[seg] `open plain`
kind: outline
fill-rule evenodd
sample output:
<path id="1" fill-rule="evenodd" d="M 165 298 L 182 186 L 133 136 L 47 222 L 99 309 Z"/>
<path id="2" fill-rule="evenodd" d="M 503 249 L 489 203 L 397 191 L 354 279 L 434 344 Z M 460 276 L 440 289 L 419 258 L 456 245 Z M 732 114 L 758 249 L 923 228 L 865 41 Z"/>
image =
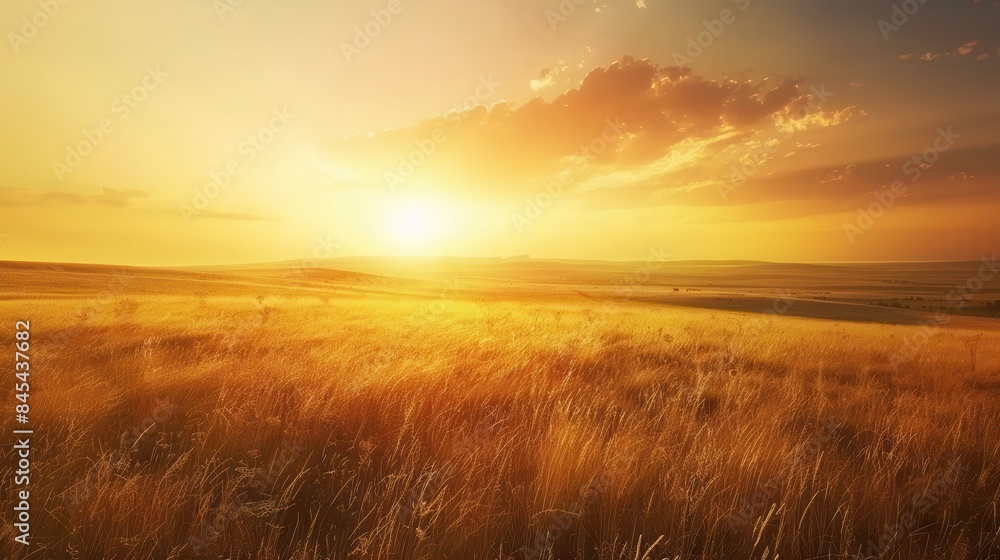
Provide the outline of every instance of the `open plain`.
<path id="1" fill-rule="evenodd" d="M 948 296 L 979 273 L 983 263 L 784 265 L 757 263 L 586 263 L 522 260 L 380 261 L 343 259 L 308 271 L 290 264 L 181 270 L 19 263 L 0 263 L 0 312 L 8 335 L 16 321 L 31 321 L 32 558 L 129 559 L 234 558 L 289 559 L 409 559 L 914 558 L 985 559 L 1000 552 L 1000 321 L 995 320 L 999 284 L 991 279 L 957 298 Z M 13 460 L 0 465 L 3 509 L 12 510 Z M 8 522 L 0 528 L 3 557 L 24 558 Z M 15 406 L 12 375 L 2 408 Z M 4 415 L 4 433 L 18 427 Z"/>

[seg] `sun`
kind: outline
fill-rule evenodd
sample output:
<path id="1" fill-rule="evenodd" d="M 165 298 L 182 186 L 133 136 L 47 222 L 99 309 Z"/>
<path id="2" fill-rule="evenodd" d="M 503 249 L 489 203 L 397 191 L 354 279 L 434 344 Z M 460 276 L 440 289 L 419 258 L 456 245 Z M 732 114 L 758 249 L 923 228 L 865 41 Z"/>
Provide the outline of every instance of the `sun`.
<path id="1" fill-rule="evenodd" d="M 428 201 L 420 200 L 405 200 L 390 206 L 386 214 L 386 227 L 390 236 L 398 245 L 410 249 L 422 248 L 439 239 L 444 235 L 448 216 L 441 207 Z"/>

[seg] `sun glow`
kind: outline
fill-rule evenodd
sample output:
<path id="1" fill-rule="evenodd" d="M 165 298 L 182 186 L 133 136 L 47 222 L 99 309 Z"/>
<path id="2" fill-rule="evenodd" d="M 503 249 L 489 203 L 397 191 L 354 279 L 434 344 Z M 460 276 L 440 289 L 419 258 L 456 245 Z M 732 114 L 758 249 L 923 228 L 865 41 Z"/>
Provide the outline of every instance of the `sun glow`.
<path id="1" fill-rule="evenodd" d="M 413 250 L 423 248 L 444 237 L 449 221 L 447 212 L 439 205 L 423 200 L 405 200 L 390 206 L 386 214 L 386 225 L 387 231 L 394 242 L 402 248 Z"/>

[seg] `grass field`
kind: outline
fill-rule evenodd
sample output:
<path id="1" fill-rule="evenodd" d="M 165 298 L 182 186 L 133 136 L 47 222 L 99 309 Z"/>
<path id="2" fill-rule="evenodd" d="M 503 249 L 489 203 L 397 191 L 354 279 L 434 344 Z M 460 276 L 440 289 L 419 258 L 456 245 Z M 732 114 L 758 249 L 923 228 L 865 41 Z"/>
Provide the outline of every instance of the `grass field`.
<path id="1" fill-rule="evenodd" d="M 233 558 L 288 559 L 500 559 L 849 558 L 991 558 L 1000 552 L 1000 331 L 991 319 L 963 317 L 939 327 L 797 317 L 820 303 L 789 296 L 749 300 L 756 313 L 641 297 L 611 297 L 613 292 L 531 287 L 475 291 L 428 281 L 406 281 L 353 273 L 290 277 L 286 274 L 70 269 L 4 265 L 0 309 L 9 340 L 16 320 L 31 320 L 32 558 L 127 559 Z M 13 455 L 6 445 L 0 485 L 5 516 L 12 512 Z M 0 557 L 23 558 L 11 522 L 0 527 Z M 2 410 L 16 405 L 12 373 Z M 4 432 L 17 428 L 10 413 L 3 414 Z"/>

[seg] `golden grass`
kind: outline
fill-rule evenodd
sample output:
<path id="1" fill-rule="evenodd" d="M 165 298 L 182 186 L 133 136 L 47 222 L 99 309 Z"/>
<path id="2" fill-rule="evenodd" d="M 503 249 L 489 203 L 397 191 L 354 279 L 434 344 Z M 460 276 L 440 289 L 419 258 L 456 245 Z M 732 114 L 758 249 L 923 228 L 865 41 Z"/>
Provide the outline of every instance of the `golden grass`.
<path id="1" fill-rule="evenodd" d="M 479 301 L 390 296 L 282 297 L 274 292 L 192 298 L 148 295 L 119 296 L 95 314 L 72 317 L 80 299 L 32 300 L 3 303 L 4 316 L 33 322 L 32 421 L 36 431 L 32 481 L 34 558 L 484 559 L 531 558 L 627 559 L 696 558 L 847 558 L 866 551 L 888 558 L 985 558 L 1000 551 L 996 505 L 1000 491 L 1000 336 L 990 332 L 981 340 L 975 373 L 962 340 L 975 333 L 939 331 L 908 366 L 894 372 L 890 359 L 917 327 L 841 323 L 623 303 L 612 307 L 585 299 Z M 12 460 L 0 465 L 7 513 Z M 2 524 L 0 547 L 11 551 L 12 526 Z M 13 393 L 6 393 L 3 410 L 13 409 Z"/>

